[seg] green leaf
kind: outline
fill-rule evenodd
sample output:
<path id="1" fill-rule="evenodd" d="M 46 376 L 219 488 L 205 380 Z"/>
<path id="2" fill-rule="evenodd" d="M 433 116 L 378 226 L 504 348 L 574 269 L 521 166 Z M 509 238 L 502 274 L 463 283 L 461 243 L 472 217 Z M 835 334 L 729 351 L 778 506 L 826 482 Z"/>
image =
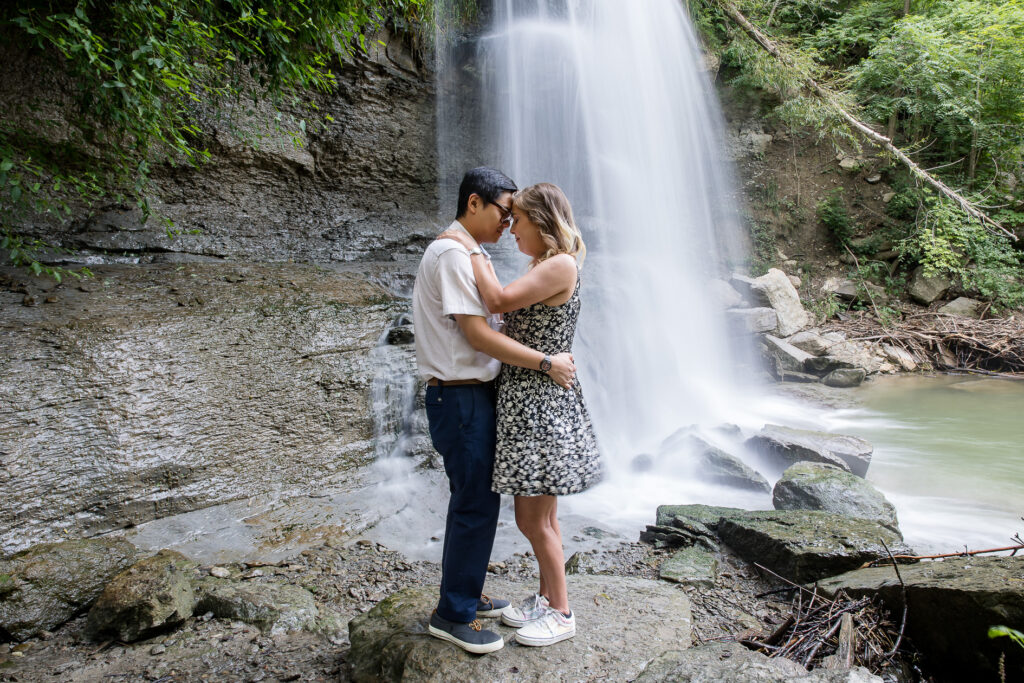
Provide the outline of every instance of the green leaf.
<path id="1" fill-rule="evenodd" d="M 10 159 L 4 159 L 0 164 L 0 172 L 7 172 L 13 168 L 14 162 Z"/>

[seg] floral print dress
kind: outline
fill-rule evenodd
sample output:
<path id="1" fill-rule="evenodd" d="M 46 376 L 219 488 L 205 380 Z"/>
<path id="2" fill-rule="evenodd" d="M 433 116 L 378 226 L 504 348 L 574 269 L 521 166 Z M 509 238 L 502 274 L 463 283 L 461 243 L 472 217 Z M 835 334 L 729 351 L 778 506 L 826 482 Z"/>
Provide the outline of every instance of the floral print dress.
<path id="1" fill-rule="evenodd" d="M 497 493 L 523 496 L 546 495 L 565 495 L 581 492 L 599 481 L 602 475 L 596 438 L 578 379 L 574 379 L 572 389 L 562 388 L 543 372 L 503 364 L 498 380 L 497 407 L 497 442 L 492 488 Z M 507 314 L 505 332 L 512 339 L 550 355 L 571 351 L 580 305 L 580 283 L 579 276 L 570 300 L 558 306 L 537 303 Z"/>

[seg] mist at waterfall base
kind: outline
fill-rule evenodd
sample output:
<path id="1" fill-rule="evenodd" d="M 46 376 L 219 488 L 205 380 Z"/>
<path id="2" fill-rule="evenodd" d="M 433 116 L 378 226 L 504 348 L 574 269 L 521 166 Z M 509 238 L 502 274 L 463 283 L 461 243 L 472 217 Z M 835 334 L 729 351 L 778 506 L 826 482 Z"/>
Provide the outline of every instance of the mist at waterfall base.
<path id="1" fill-rule="evenodd" d="M 499 167 L 523 187 L 541 181 L 555 182 L 567 193 L 589 249 L 582 273 L 583 305 L 574 349 L 582 385 L 598 434 L 607 478 L 589 491 L 558 501 L 568 552 L 594 544 L 585 531 L 595 525 L 633 542 L 660 504 L 702 503 L 753 509 L 772 509 L 771 495 L 706 483 L 697 478 L 688 440 L 668 438 L 685 429 L 740 457 L 774 483 L 782 470 L 743 448 L 743 439 L 769 423 L 819 430 L 857 420 L 835 420 L 833 412 L 770 394 L 766 388 L 744 378 L 756 375 L 746 337 L 729 334 L 708 282 L 736 267 L 743 259 L 737 195 L 724 154 L 722 121 L 694 34 L 679 0 L 647 0 L 641 4 L 593 0 L 496 0 L 489 28 L 471 41 L 446 50 L 444 40 L 438 40 L 439 151 L 445 219 L 454 214 L 455 189 L 463 171 L 478 164 Z M 399 510 L 376 531 L 381 540 L 411 556 L 439 557 L 446 495 L 444 475 L 416 470 L 407 458 L 380 458 L 381 500 Z M 911 514 L 925 498 L 895 494 L 868 475 L 898 505 L 908 539 L 930 547 L 990 540 L 991 533 L 962 535 L 970 523 Z M 523 273 L 528 262 L 508 236 L 490 250 L 505 284 Z M 512 523 L 510 505 L 505 504 L 494 557 L 527 547 Z M 934 513 L 944 499 L 932 495 L 923 507 Z M 956 510 L 969 515 L 981 511 L 969 505 Z M 739 426 L 740 434 L 720 428 L 725 424 Z"/>

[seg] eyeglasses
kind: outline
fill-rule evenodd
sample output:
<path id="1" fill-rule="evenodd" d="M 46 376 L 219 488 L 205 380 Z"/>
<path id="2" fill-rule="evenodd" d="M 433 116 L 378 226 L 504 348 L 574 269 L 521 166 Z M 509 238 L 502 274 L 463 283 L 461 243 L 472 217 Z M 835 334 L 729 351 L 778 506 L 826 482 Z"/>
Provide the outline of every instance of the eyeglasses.
<path id="1" fill-rule="evenodd" d="M 501 213 L 501 223 L 507 227 L 511 226 L 514 220 L 511 207 L 506 207 L 495 201 L 491 201 L 490 203 L 496 206 Z"/>

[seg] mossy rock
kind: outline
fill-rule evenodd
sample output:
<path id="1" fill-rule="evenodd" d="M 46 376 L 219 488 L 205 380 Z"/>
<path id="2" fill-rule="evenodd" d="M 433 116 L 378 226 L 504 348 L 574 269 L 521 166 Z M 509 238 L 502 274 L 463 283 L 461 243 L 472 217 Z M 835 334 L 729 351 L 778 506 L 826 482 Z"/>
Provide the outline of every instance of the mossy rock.
<path id="1" fill-rule="evenodd" d="M 0 629 L 16 641 L 24 640 L 43 630 L 51 631 L 89 608 L 112 578 L 131 564 L 137 556 L 137 550 L 131 543 L 118 539 L 79 539 L 64 542 L 38 545 L 0 561 Z"/>

